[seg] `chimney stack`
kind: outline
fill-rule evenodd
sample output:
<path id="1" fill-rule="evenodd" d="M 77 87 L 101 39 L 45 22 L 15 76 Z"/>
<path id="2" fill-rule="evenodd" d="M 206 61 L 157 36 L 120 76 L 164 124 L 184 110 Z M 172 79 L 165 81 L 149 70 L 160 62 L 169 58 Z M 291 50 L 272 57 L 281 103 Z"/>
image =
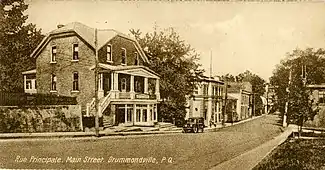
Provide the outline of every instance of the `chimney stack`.
<path id="1" fill-rule="evenodd" d="M 66 25 L 60 24 L 58 24 L 57 27 L 58 29 L 64 27 Z"/>

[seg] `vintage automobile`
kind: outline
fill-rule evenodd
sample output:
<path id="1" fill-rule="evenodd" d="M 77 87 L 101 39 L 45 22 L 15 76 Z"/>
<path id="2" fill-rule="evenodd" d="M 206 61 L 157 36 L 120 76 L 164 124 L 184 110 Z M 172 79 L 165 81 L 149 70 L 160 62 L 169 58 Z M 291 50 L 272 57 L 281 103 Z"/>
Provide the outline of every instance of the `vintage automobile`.
<path id="1" fill-rule="evenodd" d="M 186 132 L 191 132 L 196 133 L 200 131 L 201 132 L 205 131 L 204 130 L 205 125 L 204 124 L 204 118 L 202 117 L 190 117 L 192 118 L 188 118 L 184 126 L 183 127 L 183 132 L 188 133 Z"/>

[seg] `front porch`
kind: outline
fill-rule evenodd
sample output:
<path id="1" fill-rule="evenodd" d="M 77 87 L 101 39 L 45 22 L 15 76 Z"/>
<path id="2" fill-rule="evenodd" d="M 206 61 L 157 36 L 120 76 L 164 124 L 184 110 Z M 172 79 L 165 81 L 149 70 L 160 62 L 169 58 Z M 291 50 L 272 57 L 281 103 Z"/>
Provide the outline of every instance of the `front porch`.
<path id="1" fill-rule="evenodd" d="M 104 64 L 100 64 L 101 71 L 99 71 L 98 88 L 99 109 L 98 114 L 111 125 L 134 126 L 153 126 L 158 119 L 157 116 L 157 104 L 160 100 L 159 85 L 159 77 L 151 70 L 143 66 L 113 66 Z M 94 113 L 94 100 L 87 105 L 87 116 L 90 116 L 90 112 Z"/>
<path id="2" fill-rule="evenodd" d="M 159 77 L 152 72 L 150 72 L 148 68 L 139 66 L 125 66 L 121 68 L 120 67 L 107 65 L 102 64 L 102 69 L 99 74 L 98 93 L 98 98 L 100 99 L 111 93 L 111 98 L 118 99 L 141 99 L 160 100 L 159 85 Z"/>

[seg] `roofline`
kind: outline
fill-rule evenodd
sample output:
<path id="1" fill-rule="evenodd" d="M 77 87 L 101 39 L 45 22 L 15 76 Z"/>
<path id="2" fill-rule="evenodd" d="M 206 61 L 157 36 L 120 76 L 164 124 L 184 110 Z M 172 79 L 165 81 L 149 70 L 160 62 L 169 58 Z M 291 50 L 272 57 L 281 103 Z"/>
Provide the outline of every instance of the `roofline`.
<path id="1" fill-rule="evenodd" d="M 88 42 L 79 34 L 73 29 L 68 29 L 68 30 L 56 33 L 52 33 L 50 32 L 45 36 L 41 42 L 33 51 L 30 56 L 30 57 L 34 57 L 42 48 L 42 47 L 44 44 L 45 43 L 52 38 L 52 36 L 68 33 L 73 33 L 79 36 L 80 37 L 87 43 L 95 50 L 96 48 Z M 140 53 L 142 57 L 146 63 L 149 63 L 149 61 L 147 57 L 137 40 L 120 32 L 113 29 L 96 29 L 99 30 L 103 30 L 101 31 L 107 30 L 111 30 L 115 32 L 117 34 L 110 39 L 106 41 L 108 42 L 110 40 L 115 37 L 118 36 L 125 38 L 134 42 L 136 43 L 134 45 L 136 48 Z M 103 47 L 104 45 L 98 48 L 97 47 L 97 51 Z"/>
<path id="2" fill-rule="evenodd" d="M 88 44 L 94 49 L 96 48 L 94 47 L 88 42 L 80 35 L 75 31 L 73 30 L 68 30 L 63 32 L 57 33 L 49 33 L 45 36 L 41 42 L 34 50 L 31 54 L 30 57 L 34 57 L 35 58 L 41 50 L 42 48 L 43 50 L 43 46 L 47 44 L 51 39 L 53 36 L 57 36 L 58 34 L 58 36 L 62 34 L 72 33 L 77 35 L 78 36 Z"/>

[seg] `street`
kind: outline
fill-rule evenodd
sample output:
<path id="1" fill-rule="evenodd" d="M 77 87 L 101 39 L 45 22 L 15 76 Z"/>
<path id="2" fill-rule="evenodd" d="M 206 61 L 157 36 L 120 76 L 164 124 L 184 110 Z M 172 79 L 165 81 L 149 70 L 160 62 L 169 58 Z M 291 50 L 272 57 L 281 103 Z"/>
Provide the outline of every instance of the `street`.
<path id="1" fill-rule="evenodd" d="M 216 132 L 208 132 L 196 134 L 175 134 L 157 135 L 137 136 L 92 138 L 64 139 L 29 139 L 1 140 L 0 163 L 0 168 L 53 168 L 57 169 L 61 168 L 76 169 L 209 169 L 225 161 L 229 160 L 258 146 L 271 139 L 281 133 L 281 128 L 278 115 L 265 115 L 265 116 L 238 125 L 227 127 Z"/>

